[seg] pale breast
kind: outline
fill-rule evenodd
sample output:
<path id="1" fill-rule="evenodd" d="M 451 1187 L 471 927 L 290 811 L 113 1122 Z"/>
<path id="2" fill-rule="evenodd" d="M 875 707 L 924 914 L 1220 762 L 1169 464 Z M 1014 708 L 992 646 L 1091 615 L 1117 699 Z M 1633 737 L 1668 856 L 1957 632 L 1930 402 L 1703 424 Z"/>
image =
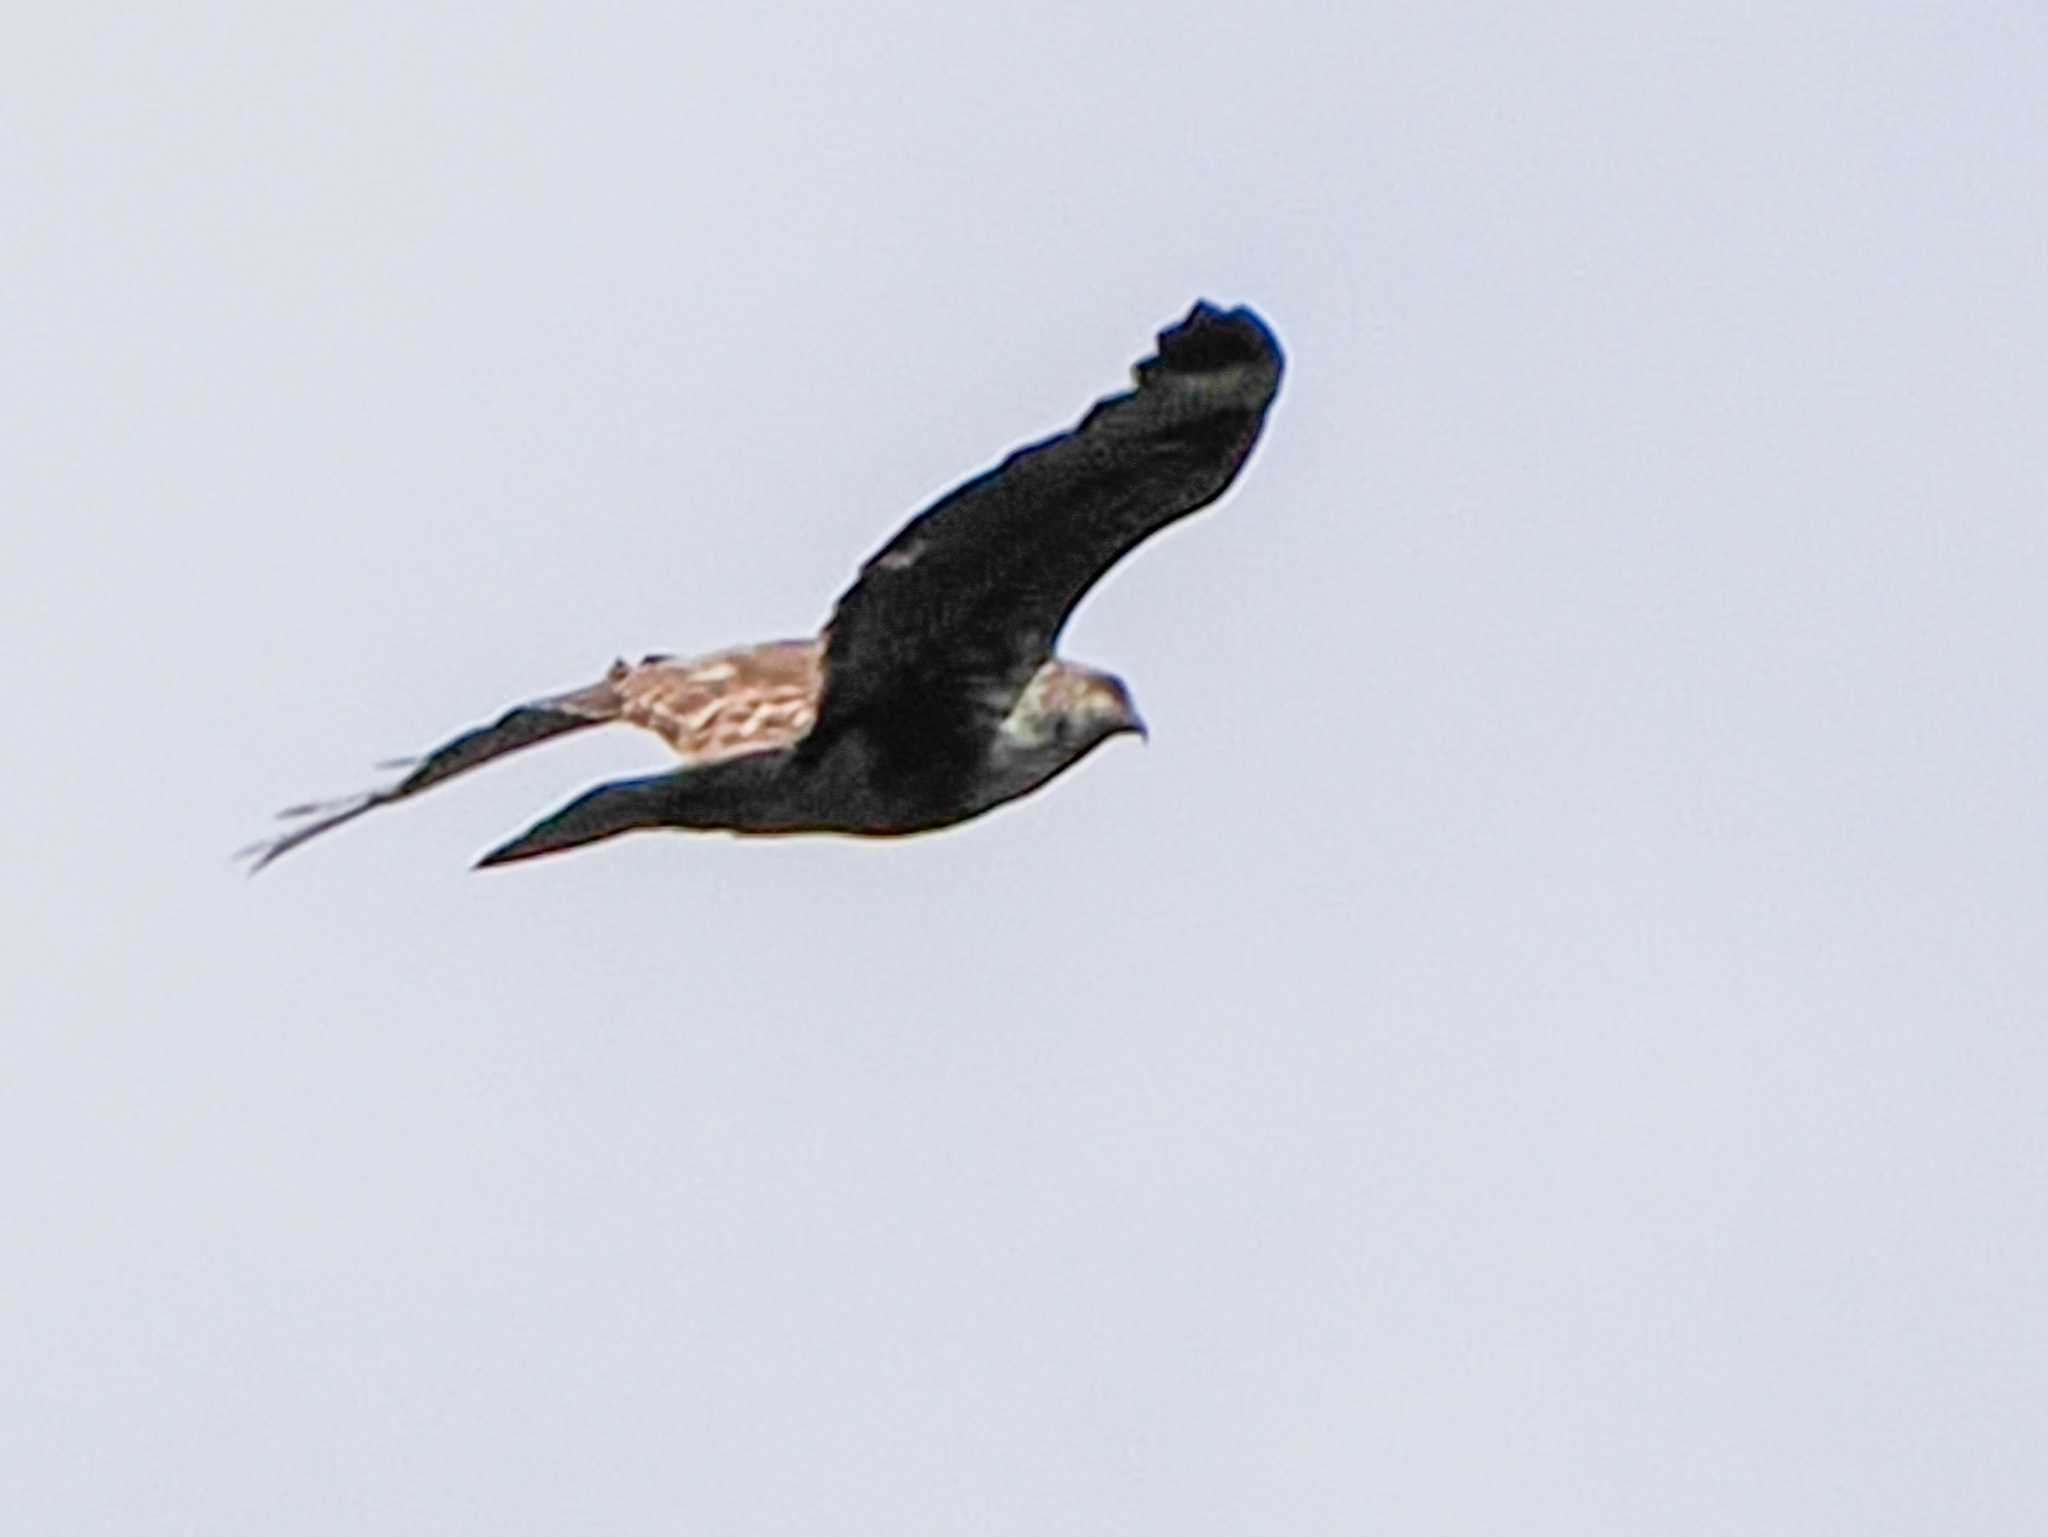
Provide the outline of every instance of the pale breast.
<path id="1" fill-rule="evenodd" d="M 686 659 L 650 658 L 637 665 L 620 664 L 610 680 L 624 701 L 620 718 L 659 734 L 686 764 L 697 764 L 790 747 L 808 733 L 815 720 L 822 675 L 820 643 L 811 640 L 774 642 Z"/>

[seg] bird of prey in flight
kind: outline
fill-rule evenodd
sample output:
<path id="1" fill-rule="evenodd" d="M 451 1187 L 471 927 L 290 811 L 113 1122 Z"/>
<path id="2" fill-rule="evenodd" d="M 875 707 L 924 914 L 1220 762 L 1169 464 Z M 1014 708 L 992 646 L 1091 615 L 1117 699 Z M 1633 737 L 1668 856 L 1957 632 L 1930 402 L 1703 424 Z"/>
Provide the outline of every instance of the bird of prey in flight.
<path id="1" fill-rule="evenodd" d="M 600 785 L 482 858 L 482 867 L 531 858 L 645 828 L 715 829 L 754 834 L 816 832 L 887 836 L 944 828 L 1035 790 L 1115 735 L 1145 728 L 1121 679 L 1052 654 L 1063 623 L 1092 585 L 1145 538 L 1213 501 L 1230 485 L 1252 448 L 1282 377 L 1283 357 L 1271 332 L 1251 311 L 1197 304 L 1134 369 L 1135 388 L 1098 402 L 1073 429 L 1022 448 L 921 511 L 864 565 L 819 637 L 740 647 L 686 660 L 658 655 L 613 665 L 597 683 L 520 705 L 418 758 L 397 782 L 341 800 L 290 808 L 300 826 L 244 851 L 257 870 L 306 840 L 378 807 L 407 799 L 505 753 L 604 722 L 624 721 L 663 736 L 682 762 L 671 772 Z"/>

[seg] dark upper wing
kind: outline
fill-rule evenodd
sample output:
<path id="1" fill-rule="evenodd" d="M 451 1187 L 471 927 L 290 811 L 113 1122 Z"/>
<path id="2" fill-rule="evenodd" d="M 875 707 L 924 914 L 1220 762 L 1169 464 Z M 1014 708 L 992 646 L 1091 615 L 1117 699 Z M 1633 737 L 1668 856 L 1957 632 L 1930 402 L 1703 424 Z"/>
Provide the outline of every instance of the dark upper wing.
<path id="1" fill-rule="evenodd" d="M 858 720 L 885 741 L 929 751 L 948 737 L 978 740 L 991 710 L 998 719 L 1048 654 L 1069 613 L 1093 584 L 1144 538 L 1212 501 L 1230 484 L 1252 447 L 1281 378 L 1283 358 L 1271 333 L 1248 308 L 1224 312 L 1198 302 L 1185 319 L 1158 336 L 1158 354 L 1135 365 L 1136 389 L 1098 402 L 1073 430 L 1018 450 L 918 515 L 869 561 L 839 602 L 826 631 L 825 682 L 818 719 L 804 750 L 813 752 Z"/>

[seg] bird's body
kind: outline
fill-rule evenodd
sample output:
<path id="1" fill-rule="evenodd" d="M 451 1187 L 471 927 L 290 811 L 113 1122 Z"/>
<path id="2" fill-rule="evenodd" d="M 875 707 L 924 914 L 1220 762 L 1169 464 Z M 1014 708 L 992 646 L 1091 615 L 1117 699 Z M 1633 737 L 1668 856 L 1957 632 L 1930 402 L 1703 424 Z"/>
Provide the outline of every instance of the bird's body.
<path id="1" fill-rule="evenodd" d="M 1280 379 L 1282 360 L 1269 332 L 1250 312 L 1196 307 L 1136 370 L 1137 389 L 1099 403 L 1076 429 L 1021 450 L 919 514 L 868 562 L 820 637 L 734 648 L 686 660 L 663 656 L 615 663 L 598 683 L 522 705 L 424 756 L 395 784 L 336 802 L 292 808 L 304 825 L 252 849 L 256 869 L 320 832 L 519 748 L 575 730 L 617 720 L 656 732 L 675 750 L 681 765 L 665 774 L 599 786 L 483 859 L 486 866 L 532 857 L 646 827 L 894 836 L 949 826 L 1037 788 L 1116 734 L 1144 729 L 1120 679 L 1051 655 L 1060 626 L 1090 585 L 1144 537 L 1220 495 L 1249 453 Z"/>

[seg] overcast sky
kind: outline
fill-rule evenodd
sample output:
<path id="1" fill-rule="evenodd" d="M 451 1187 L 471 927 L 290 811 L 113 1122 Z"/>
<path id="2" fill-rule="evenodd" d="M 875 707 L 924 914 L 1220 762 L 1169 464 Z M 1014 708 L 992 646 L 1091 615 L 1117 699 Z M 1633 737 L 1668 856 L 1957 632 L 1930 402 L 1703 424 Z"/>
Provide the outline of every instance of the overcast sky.
<path id="1" fill-rule="evenodd" d="M 2035 1533 L 2048 1529 L 2048 646 L 2048 15 L 2037 4 L 1728 6 L 158 5 L 85 3 L 18 19 L 2 70 L 0 668 L 8 705 L 0 989 L 0 1500 L 22 1533 L 1681 1533 Z M 1107 394 L 1196 296 L 1258 308 L 1292 364 L 1260 449 L 1230 496 L 1117 570 L 1069 626 L 1065 652 L 1126 676 L 1153 730 L 978 823 L 902 843 L 648 835 L 480 876 L 469 861 L 588 784 L 662 762 L 653 739 L 602 732 L 523 755 L 242 878 L 225 856 L 289 801 L 363 787 L 373 767 L 629 655 L 810 633 L 860 561 L 924 501 Z"/>

